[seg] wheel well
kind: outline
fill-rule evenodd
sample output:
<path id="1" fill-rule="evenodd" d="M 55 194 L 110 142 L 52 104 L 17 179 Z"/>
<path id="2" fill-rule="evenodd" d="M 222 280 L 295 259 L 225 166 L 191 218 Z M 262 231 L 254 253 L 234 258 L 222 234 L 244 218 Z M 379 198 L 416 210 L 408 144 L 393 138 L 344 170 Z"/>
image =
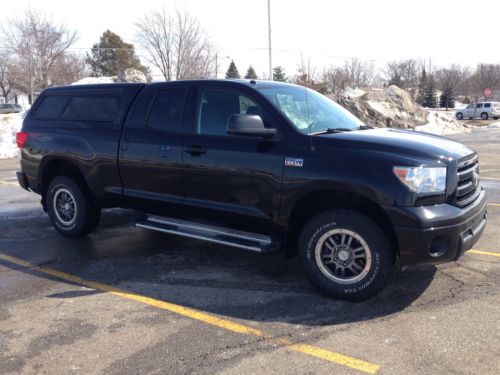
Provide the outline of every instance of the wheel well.
<path id="1" fill-rule="evenodd" d="M 396 234 L 392 223 L 387 215 L 381 207 L 371 200 L 358 194 L 351 192 L 336 190 L 324 190 L 310 193 L 300 199 L 296 204 L 290 216 L 287 234 L 285 255 L 289 259 L 297 254 L 297 243 L 303 226 L 313 217 L 322 212 L 333 209 L 344 209 L 356 211 L 366 216 L 375 222 L 384 232 L 387 236 L 392 248 L 397 256 L 399 251 Z"/>
<path id="2" fill-rule="evenodd" d="M 78 184 L 82 189 L 85 194 L 89 197 L 91 197 L 90 191 L 86 181 L 83 175 L 79 169 L 72 163 L 62 159 L 56 159 L 48 162 L 43 168 L 41 176 L 41 187 L 42 205 L 46 211 L 46 194 L 49 185 L 52 180 L 56 177 L 61 176 L 65 176 L 70 178 Z"/>

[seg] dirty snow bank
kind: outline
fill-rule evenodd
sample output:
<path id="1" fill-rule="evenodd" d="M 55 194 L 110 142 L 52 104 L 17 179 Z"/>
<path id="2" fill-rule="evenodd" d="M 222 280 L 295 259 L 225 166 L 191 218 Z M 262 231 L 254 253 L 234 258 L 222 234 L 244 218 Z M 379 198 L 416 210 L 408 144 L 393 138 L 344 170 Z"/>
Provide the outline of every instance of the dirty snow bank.
<path id="1" fill-rule="evenodd" d="M 467 127 L 454 118 L 454 111 L 444 111 L 428 110 L 428 115 L 427 124 L 421 126 L 417 126 L 415 130 L 423 132 L 431 133 L 441 135 L 459 133 L 471 131 Z"/>
<path id="2" fill-rule="evenodd" d="M 500 121 L 496 121 L 498 122 L 491 123 L 490 125 L 486 126 L 486 128 L 500 129 Z"/>
<path id="3" fill-rule="evenodd" d="M 116 81 L 116 77 L 87 77 L 73 83 L 70 85 L 81 85 L 94 84 L 111 83 L 115 83 Z"/>
<path id="4" fill-rule="evenodd" d="M 412 129 L 416 126 L 427 124 L 427 112 L 420 106 L 413 101 L 409 93 L 393 85 L 381 90 L 376 90 L 372 89 L 365 91 L 358 89 L 347 89 L 336 99 L 340 104 L 366 123 L 380 127 L 385 127 L 408 128 Z"/>
<path id="5" fill-rule="evenodd" d="M 23 119 L 23 113 L 18 113 L 14 114 L 4 114 L 0 115 L 0 159 L 12 158 L 17 156 L 16 133 L 21 130 Z"/>
<path id="6" fill-rule="evenodd" d="M 70 85 L 77 85 L 98 84 L 109 83 L 132 82 L 140 82 L 144 83 L 147 82 L 147 78 L 145 74 L 137 69 L 129 68 L 124 71 L 119 73 L 118 76 L 92 77 L 87 77 L 73 83 Z"/>

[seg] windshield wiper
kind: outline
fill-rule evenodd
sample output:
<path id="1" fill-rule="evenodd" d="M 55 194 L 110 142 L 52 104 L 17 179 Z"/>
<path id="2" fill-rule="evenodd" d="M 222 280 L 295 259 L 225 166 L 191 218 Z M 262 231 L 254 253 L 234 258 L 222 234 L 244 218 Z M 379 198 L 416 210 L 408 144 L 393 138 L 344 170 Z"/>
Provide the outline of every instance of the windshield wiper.
<path id="1" fill-rule="evenodd" d="M 317 132 L 311 133 L 311 135 L 334 134 L 335 133 L 337 133 L 346 132 L 354 130 L 359 130 L 355 128 L 354 129 L 350 128 L 328 128 Z"/>
<path id="2" fill-rule="evenodd" d="M 374 127 L 369 125 L 360 125 L 358 129 L 354 129 L 357 130 L 365 130 L 374 129 Z"/>

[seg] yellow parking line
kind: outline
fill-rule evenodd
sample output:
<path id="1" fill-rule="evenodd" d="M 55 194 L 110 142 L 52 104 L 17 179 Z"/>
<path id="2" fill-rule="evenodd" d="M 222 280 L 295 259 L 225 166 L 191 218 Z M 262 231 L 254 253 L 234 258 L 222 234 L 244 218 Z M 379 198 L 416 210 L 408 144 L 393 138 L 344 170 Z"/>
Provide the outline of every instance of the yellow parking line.
<path id="1" fill-rule="evenodd" d="M 489 205 L 487 206 L 500 207 L 500 204 L 494 203 L 490 203 L 486 205 Z"/>
<path id="2" fill-rule="evenodd" d="M 264 338 L 266 341 L 280 345 L 294 351 L 318 358 L 326 361 L 341 365 L 370 374 L 376 374 L 379 370 L 379 365 L 325 349 L 306 344 L 296 343 L 286 339 L 276 338 L 260 330 L 224 319 L 189 308 L 168 302 L 137 294 L 116 288 L 108 285 L 86 280 L 76 276 L 52 269 L 34 265 L 24 260 L 0 253 L 0 259 L 22 267 L 28 268 L 38 272 L 44 273 L 63 280 L 79 284 L 94 289 L 100 290 L 125 298 L 149 305 L 160 309 L 165 310 L 214 326 L 230 331 Z"/>
<path id="3" fill-rule="evenodd" d="M 491 252 L 479 250 L 471 249 L 472 250 L 468 250 L 467 253 L 477 254 L 482 255 L 492 256 L 496 257 L 500 257 L 500 253 L 495 252 Z"/>
<path id="4" fill-rule="evenodd" d="M 4 181 L 0 180 L 0 184 L 10 185 L 19 186 L 19 184 L 17 183 Z"/>

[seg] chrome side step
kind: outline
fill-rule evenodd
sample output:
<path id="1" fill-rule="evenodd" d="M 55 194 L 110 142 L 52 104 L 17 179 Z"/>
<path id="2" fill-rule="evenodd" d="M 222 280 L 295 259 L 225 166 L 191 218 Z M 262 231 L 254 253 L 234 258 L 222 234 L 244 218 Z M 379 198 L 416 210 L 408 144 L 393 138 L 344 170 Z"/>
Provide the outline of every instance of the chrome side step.
<path id="1" fill-rule="evenodd" d="M 213 242 L 234 247 L 257 252 L 270 252 L 277 248 L 276 244 L 273 244 L 271 238 L 268 236 L 225 228 L 212 226 L 159 216 L 146 216 L 145 219 L 136 222 L 134 226 L 138 227 L 176 235 Z"/>

